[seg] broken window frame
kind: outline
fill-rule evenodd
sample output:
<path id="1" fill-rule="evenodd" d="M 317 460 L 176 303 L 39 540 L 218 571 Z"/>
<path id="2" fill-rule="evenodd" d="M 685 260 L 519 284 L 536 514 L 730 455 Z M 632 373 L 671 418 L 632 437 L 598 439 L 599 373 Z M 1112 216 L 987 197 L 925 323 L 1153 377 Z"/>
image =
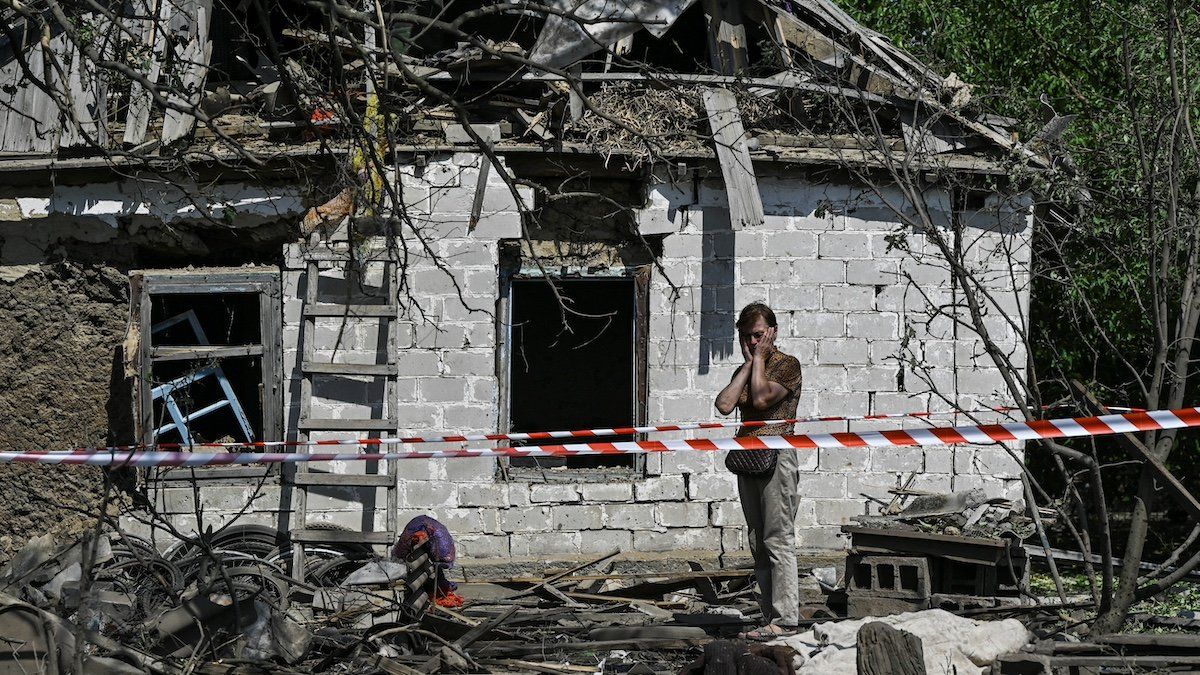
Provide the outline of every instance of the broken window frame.
<path id="1" fill-rule="evenodd" d="M 155 428 L 153 394 L 154 384 L 150 376 L 154 363 L 179 360 L 179 347 L 170 347 L 173 354 L 156 356 L 151 332 L 152 320 L 152 297 L 162 295 L 257 294 L 259 311 L 259 344 L 233 346 L 217 345 L 195 347 L 197 353 L 208 352 L 211 358 L 250 356 L 260 358 L 262 404 L 262 436 L 255 441 L 278 441 L 283 439 L 281 323 L 282 319 L 282 296 L 280 271 L 272 266 L 254 269 L 234 268 L 230 271 L 139 270 L 130 274 L 131 317 L 138 337 L 137 373 L 133 387 L 133 409 L 136 439 L 147 447 L 153 444 Z M 166 469 L 147 469 L 147 480 L 186 480 L 198 477 L 232 479 L 269 477 L 273 483 L 278 481 L 279 472 L 276 465 L 258 466 L 229 465 L 191 468 L 185 471 Z"/>
<path id="2" fill-rule="evenodd" d="M 652 265 L 642 265 L 610 270 L 603 274 L 597 274 L 590 270 L 567 267 L 558 268 L 555 273 L 547 275 L 538 270 L 500 270 L 499 299 L 497 318 L 497 379 L 499 384 L 498 405 L 498 420 L 501 433 L 510 432 L 511 418 L 512 312 L 510 300 L 513 280 L 543 279 L 547 276 L 565 279 L 604 278 L 632 278 L 634 282 L 635 302 L 634 321 L 633 426 L 647 425 L 649 393 L 648 381 L 649 307 Z M 636 454 L 631 466 L 591 468 L 569 467 L 563 472 L 547 472 L 544 468 L 513 466 L 507 457 L 498 458 L 502 475 L 511 480 L 527 482 L 554 482 L 556 478 L 566 482 L 602 482 L 618 478 L 627 479 L 645 477 L 647 468 L 647 455 Z M 646 440 L 646 434 L 635 434 L 634 440 Z"/>

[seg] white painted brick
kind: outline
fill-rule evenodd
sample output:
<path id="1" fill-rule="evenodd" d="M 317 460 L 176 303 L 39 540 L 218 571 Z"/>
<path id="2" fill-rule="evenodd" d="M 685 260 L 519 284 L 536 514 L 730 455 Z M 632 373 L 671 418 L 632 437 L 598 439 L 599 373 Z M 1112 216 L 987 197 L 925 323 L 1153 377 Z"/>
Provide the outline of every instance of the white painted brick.
<path id="1" fill-rule="evenodd" d="M 640 502 L 670 500 L 683 500 L 685 496 L 685 483 L 682 476 L 662 476 L 655 478 L 648 478 L 634 485 L 635 495 L 636 500 Z"/>
<path id="2" fill-rule="evenodd" d="M 435 376 L 440 374 L 440 358 L 436 352 L 425 350 L 407 350 L 398 354 L 398 375 L 403 376 Z"/>
<path id="3" fill-rule="evenodd" d="M 953 470 L 953 456 L 954 452 L 952 448 L 944 447 L 926 447 L 924 450 L 924 472 L 928 474 L 941 473 L 950 474 Z"/>
<path id="4" fill-rule="evenodd" d="M 449 405 L 442 408 L 446 427 L 457 432 L 480 432 L 493 427 L 493 412 L 491 408 L 479 406 Z"/>
<path id="5" fill-rule="evenodd" d="M 756 258 L 763 257 L 765 248 L 766 235 L 760 231 L 743 229 L 734 233 L 734 255 L 738 258 Z M 768 257 L 772 257 L 768 251 Z"/>
<path id="6" fill-rule="evenodd" d="M 492 353 L 480 352 L 469 352 L 454 350 L 446 353 L 444 360 L 445 374 L 450 376 L 459 375 L 492 376 L 495 371 L 495 357 Z"/>
<path id="7" fill-rule="evenodd" d="M 849 547 L 849 535 L 842 533 L 838 527 L 819 526 L 802 528 L 797 533 L 797 548 L 805 551 L 814 550 L 840 550 Z"/>
<path id="8" fill-rule="evenodd" d="M 849 389 L 857 391 L 895 391 L 898 385 L 898 374 L 900 370 L 898 366 L 870 366 L 868 367 L 857 367 L 847 369 L 847 382 Z"/>
<path id="9" fill-rule="evenodd" d="M 676 503 L 661 503 L 656 505 L 658 523 L 667 527 L 706 527 L 709 523 L 709 504 L 704 502 L 678 502 Z"/>
<path id="10" fill-rule="evenodd" d="M 714 470 L 714 453 L 707 451 L 683 451 L 667 453 L 662 457 L 662 474 L 666 475 L 685 474 L 708 474 Z M 695 480 L 703 480 L 703 476 L 695 476 Z"/>
<path id="11" fill-rule="evenodd" d="M 606 522 L 606 526 L 611 529 L 651 529 L 657 526 L 655 519 L 655 506 L 651 504 L 609 504 L 604 506 Z"/>
<path id="12" fill-rule="evenodd" d="M 496 473 L 497 461 L 494 457 L 460 457 L 458 458 L 450 458 L 447 463 L 446 470 L 447 479 L 453 482 L 462 483 L 474 483 L 478 482 L 491 483 Z"/>
<path id="13" fill-rule="evenodd" d="M 542 532 L 549 531 L 552 523 L 551 518 L 550 507 L 533 506 L 531 507 L 522 507 L 510 508 L 501 512 L 500 517 L 500 524 L 503 531 L 508 532 Z"/>
<path id="14" fill-rule="evenodd" d="M 530 499 L 532 503 L 563 503 L 576 502 L 580 500 L 578 486 L 571 484 L 534 483 L 530 487 Z"/>
<path id="15" fill-rule="evenodd" d="M 725 527 L 720 528 L 721 536 L 721 551 L 727 553 L 731 553 L 744 550 L 748 547 L 746 539 L 746 531 L 744 527 Z"/>
<path id="16" fill-rule="evenodd" d="M 604 525 L 604 507 L 597 505 L 559 505 L 550 507 L 553 530 L 570 530 L 568 531 L 602 529 Z"/>
<path id="17" fill-rule="evenodd" d="M 580 486 L 584 502 L 622 502 L 633 501 L 633 487 L 631 483 L 622 482 L 620 483 L 585 483 Z"/>

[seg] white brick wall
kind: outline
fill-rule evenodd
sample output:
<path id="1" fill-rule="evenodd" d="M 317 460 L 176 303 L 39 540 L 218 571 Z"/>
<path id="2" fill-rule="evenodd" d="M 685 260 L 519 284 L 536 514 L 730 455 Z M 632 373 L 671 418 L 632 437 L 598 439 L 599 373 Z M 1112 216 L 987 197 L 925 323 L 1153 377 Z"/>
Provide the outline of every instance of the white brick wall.
<path id="1" fill-rule="evenodd" d="M 904 226 L 885 204 L 903 200 L 844 185 L 814 185 L 799 179 L 764 176 L 759 179 L 767 216 L 762 227 L 731 231 L 720 182 L 655 190 L 635 220 L 644 236 L 662 236 L 661 269 L 652 276 L 650 332 L 648 338 L 649 417 L 655 422 L 714 418 L 712 399 L 742 360 L 733 332 L 736 314 L 747 301 L 769 301 L 780 320 L 779 347 L 801 359 L 805 376 L 799 415 L 857 415 L 950 408 L 942 396 L 962 407 L 1006 402 L 1001 379 L 972 332 L 942 316 L 930 320 L 928 307 L 953 301 L 948 271 L 927 236 Z M 645 477 L 608 481 L 555 483 L 501 482 L 493 459 L 409 460 L 400 464 L 400 521 L 422 512 L 444 520 L 458 537 L 463 556 L 583 555 L 610 551 L 738 550 L 746 543 L 735 478 L 725 470 L 720 452 L 647 456 Z M 399 326 L 399 432 L 477 432 L 495 431 L 499 419 L 495 348 L 499 239 L 519 235 L 518 205 L 493 173 L 479 227 L 470 234 L 466 228 L 480 157 L 461 153 L 400 169 L 407 209 L 414 219 L 410 244 L 419 233 L 447 264 L 442 270 L 414 244 L 408 274 L 413 303 L 403 307 Z M 838 527 L 871 508 L 867 495 L 887 501 L 888 491 L 916 473 L 912 487 L 934 491 L 982 487 L 993 494 L 1019 495 L 1018 469 L 1009 453 L 997 448 L 827 448 L 801 455 L 798 542 L 807 549 L 844 546 Z M 1016 202 L 965 215 L 967 259 L 997 298 L 987 328 L 1017 364 L 1025 359 L 1014 333 L 999 314 L 1028 308 L 1028 203 Z M 299 405 L 296 364 L 300 323 L 302 250 L 289 245 L 284 280 L 285 404 L 290 411 Z M 379 321 L 319 324 L 316 347 L 323 358 L 375 363 Z M 328 415 L 363 413 L 378 401 L 378 380 L 349 378 L 318 388 L 317 404 Z M 314 518 L 359 528 L 362 513 L 350 494 L 338 494 L 313 500 Z M 207 488 L 201 495 L 207 514 L 218 519 L 246 497 L 244 491 Z M 256 500 L 248 518 L 276 524 L 280 490 L 272 486 Z M 802 431 L 825 432 L 892 428 L 917 421 L 804 424 Z M 190 492 L 163 496 L 181 524 L 191 522 Z M 321 289 L 334 302 L 344 273 L 325 271 Z M 729 431 L 665 434 L 661 438 L 729 435 Z M 358 471 L 358 467 L 339 465 L 333 471 Z"/>

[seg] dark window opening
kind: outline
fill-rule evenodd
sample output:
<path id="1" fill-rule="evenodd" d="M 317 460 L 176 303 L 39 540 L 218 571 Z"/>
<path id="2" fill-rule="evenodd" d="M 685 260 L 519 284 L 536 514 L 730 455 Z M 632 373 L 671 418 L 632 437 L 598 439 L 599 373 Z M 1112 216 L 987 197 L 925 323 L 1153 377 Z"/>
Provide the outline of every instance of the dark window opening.
<path id="1" fill-rule="evenodd" d="M 633 278 L 575 278 L 555 280 L 564 304 L 570 308 L 565 326 L 558 300 L 544 279 L 513 279 L 510 294 L 511 342 L 509 352 L 509 390 L 510 430 L 517 432 L 624 427 L 635 423 L 638 397 L 636 391 L 637 288 Z M 563 467 L 568 468 L 635 467 L 636 455 L 593 455 L 566 458 L 552 457 L 512 458 L 511 467 Z M 632 440 L 631 435 L 601 439 L 605 441 Z"/>
<path id="2" fill-rule="evenodd" d="M 137 382 L 137 418 L 141 443 L 174 443 L 191 444 L 211 442 L 244 443 L 279 440 L 282 432 L 279 336 L 280 298 L 278 271 L 247 272 L 137 272 L 132 277 L 139 344 L 139 376 Z M 223 467 L 206 470 L 225 475 L 247 470 L 240 467 Z M 157 472 L 160 478 L 169 478 L 170 469 Z M 195 451 L 212 452 L 211 447 Z"/>

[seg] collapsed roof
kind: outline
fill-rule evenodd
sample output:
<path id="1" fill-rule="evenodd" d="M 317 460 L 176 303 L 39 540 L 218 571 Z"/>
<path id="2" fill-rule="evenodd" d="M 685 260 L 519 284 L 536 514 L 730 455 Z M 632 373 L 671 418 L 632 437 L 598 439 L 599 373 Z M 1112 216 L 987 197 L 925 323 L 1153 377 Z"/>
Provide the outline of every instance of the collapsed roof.
<path id="1" fill-rule="evenodd" d="M 82 40 L 80 26 L 58 26 L 45 44 L 32 16 L 14 18 L 0 45 L 0 153 L 99 154 L 113 148 L 134 157 L 176 156 L 199 149 L 218 154 L 233 141 L 252 152 L 325 150 L 342 127 L 365 123 L 372 93 L 398 120 L 392 140 L 412 147 L 487 142 L 500 151 L 574 149 L 662 157 L 714 154 L 708 136 L 722 136 L 715 113 L 747 152 L 844 159 L 845 149 L 865 147 L 943 157 L 947 167 L 994 172 L 1015 152 L 1025 161 L 1041 161 L 1017 144 L 1008 120 L 977 112 L 969 86 L 952 74 L 945 78 L 826 0 L 548 0 L 532 9 L 523 4 L 376 4 L 376 15 L 387 32 L 369 30 L 362 44 L 347 39 L 346 29 L 312 9 L 287 10 L 209 0 L 172 0 L 154 12 L 90 17 L 101 27 L 121 23 L 109 42 Z M 136 69 L 96 65 L 116 53 L 139 53 L 146 56 Z M 464 121 L 496 127 L 491 139 L 446 130 Z M 59 72 L 43 88 L 34 80 L 53 60 Z M 729 91 L 728 110 L 704 93 L 715 88 Z"/>

